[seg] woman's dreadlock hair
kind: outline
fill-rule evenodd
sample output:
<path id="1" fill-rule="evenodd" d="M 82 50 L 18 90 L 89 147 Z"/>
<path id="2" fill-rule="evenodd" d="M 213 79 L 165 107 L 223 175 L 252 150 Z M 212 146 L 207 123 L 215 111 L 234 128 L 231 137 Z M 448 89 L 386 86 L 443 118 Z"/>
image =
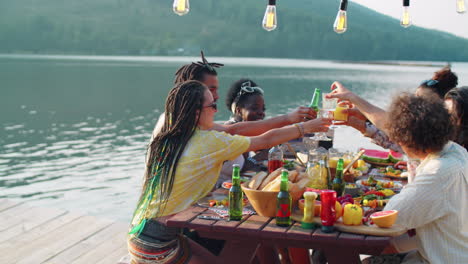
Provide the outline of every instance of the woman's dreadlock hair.
<path id="1" fill-rule="evenodd" d="M 205 80 L 204 79 L 205 74 L 208 74 L 217 76 L 217 73 L 215 69 L 224 66 L 224 64 L 216 63 L 209 63 L 206 59 L 204 55 L 203 51 L 201 51 L 201 55 L 202 61 L 194 62 L 190 64 L 185 65 L 178 69 L 176 73 L 175 72 L 175 77 L 174 84 L 176 84 L 191 80 L 196 80 L 201 82 Z"/>
<path id="2" fill-rule="evenodd" d="M 162 130 L 154 139 L 149 146 L 143 190 L 136 210 L 134 214 L 133 224 L 135 225 L 130 232 L 130 234 L 139 233 L 142 231 L 147 219 L 160 216 L 164 213 L 165 206 L 172 191 L 177 165 L 180 158 L 188 142 L 194 133 L 199 121 L 199 117 L 203 107 L 204 95 L 205 90 L 207 89 L 205 85 L 198 81 L 189 81 L 175 85 L 170 92 L 166 100 L 165 109 L 165 121 Z M 152 200 L 158 201 L 157 206 L 152 212 L 147 212 L 148 206 Z"/>

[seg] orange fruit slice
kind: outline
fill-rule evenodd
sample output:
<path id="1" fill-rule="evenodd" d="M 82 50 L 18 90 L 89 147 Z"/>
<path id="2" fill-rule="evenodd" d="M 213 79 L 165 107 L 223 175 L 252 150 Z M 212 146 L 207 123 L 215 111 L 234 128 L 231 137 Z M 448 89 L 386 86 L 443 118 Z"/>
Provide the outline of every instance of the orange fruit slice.
<path id="1" fill-rule="evenodd" d="M 379 227 L 384 228 L 388 228 L 392 226 L 395 222 L 397 218 L 398 214 L 398 210 L 389 210 L 387 211 L 383 211 L 374 213 L 370 215 L 370 219 Z"/>

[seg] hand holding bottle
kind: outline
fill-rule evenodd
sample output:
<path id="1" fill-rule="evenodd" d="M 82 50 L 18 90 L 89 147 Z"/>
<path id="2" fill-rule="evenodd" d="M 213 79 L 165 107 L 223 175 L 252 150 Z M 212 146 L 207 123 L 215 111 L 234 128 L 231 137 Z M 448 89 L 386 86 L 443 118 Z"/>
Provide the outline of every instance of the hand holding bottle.
<path id="1" fill-rule="evenodd" d="M 292 112 L 287 114 L 288 119 L 290 123 L 297 123 L 302 122 L 306 120 L 314 119 L 317 117 L 317 113 L 313 109 L 309 107 L 302 106 L 297 108 Z"/>

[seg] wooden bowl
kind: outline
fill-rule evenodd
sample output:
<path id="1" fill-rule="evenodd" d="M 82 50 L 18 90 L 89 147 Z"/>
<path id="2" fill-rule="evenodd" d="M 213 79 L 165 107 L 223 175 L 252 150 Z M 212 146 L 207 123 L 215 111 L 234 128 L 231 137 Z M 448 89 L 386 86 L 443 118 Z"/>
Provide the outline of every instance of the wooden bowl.
<path id="1" fill-rule="evenodd" d="M 266 191 L 254 190 L 247 187 L 246 184 L 242 184 L 241 186 L 250 203 L 257 213 L 258 215 L 268 217 L 275 217 L 276 215 L 277 198 L 278 192 L 270 191 Z M 293 199 L 292 207 L 293 209 L 296 202 L 297 204 L 297 199 Z"/>

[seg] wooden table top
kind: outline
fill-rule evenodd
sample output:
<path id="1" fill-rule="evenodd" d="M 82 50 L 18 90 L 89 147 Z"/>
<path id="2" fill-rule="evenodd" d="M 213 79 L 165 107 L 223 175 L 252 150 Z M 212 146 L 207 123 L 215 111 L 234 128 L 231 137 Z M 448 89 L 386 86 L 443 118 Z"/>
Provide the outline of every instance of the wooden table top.
<path id="1" fill-rule="evenodd" d="M 213 220 L 209 220 L 197 218 L 200 215 L 213 216 L 216 214 L 205 208 L 197 206 L 193 206 L 179 213 L 167 220 L 166 224 L 171 227 L 187 228 L 195 230 L 205 237 L 216 239 L 256 241 L 263 243 L 287 247 L 297 247 L 330 250 L 330 248 L 352 250 L 360 254 L 378 255 L 390 242 L 391 237 L 383 237 L 360 235 L 341 232 L 326 233 L 322 232 L 320 228 L 310 230 L 301 228 L 299 222 L 294 222 L 290 227 L 280 227 L 276 225 L 274 218 L 264 217 L 256 215 L 245 216 L 241 221 Z"/>

